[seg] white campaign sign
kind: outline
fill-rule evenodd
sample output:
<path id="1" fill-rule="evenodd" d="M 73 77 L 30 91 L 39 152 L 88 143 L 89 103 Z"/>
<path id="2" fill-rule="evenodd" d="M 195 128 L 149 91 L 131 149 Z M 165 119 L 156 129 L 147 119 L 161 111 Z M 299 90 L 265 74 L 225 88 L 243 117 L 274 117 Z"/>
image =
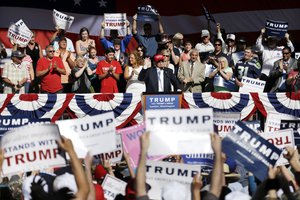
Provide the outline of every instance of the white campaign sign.
<path id="1" fill-rule="evenodd" d="M 227 133 L 229 133 L 232 129 L 237 121 L 241 120 L 240 119 L 241 114 L 239 113 L 232 113 L 234 112 L 228 113 L 230 112 L 224 113 L 218 112 L 214 112 L 213 115 L 213 119 L 215 126 L 216 124 L 218 129 L 218 133 L 221 137 L 225 137 Z"/>
<path id="2" fill-rule="evenodd" d="M 242 81 L 243 85 L 243 86 L 239 88 L 239 92 L 241 93 L 258 92 L 263 92 L 266 82 L 258 79 L 248 78 L 250 77 L 242 77 L 241 83 Z"/>
<path id="3" fill-rule="evenodd" d="M 115 163 L 121 161 L 123 154 L 123 146 L 122 139 L 120 134 L 117 134 L 116 137 L 116 147 L 113 151 L 104 153 L 97 155 L 94 156 L 94 161 L 100 163 L 102 159 L 108 160 L 112 163 Z"/>
<path id="4" fill-rule="evenodd" d="M 126 28 L 126 13 L 115 13 L 107 14 L 109 13 L 104 13 L 105 25 L 105 29 L 113 30 L 124 29 Z"/>
<path id="5" fill-rule="evenodd" d="M 19 21 L 14 24 L 13 24 L 9 27 L 7 36 L 15 43 L 20 45 L 21 46 L 27 46 L 27 45 L 31 39 L 31 38 L 33 34 L 30 30 L 26 25 L 22 19 L 19 20 Z"/>
<path id="6" fill-rule="evenodd" d="M 287 146 L 295 147 L 295 145 L 293 129 L 283 129 L 285 130 L 280 130 L 270 133 L 262 133 L 261 136 L 267 140 L 275 146 L 280 149 L 284 149 Z M 277 166 L 280 166 L 289 164 L 288 160 L 283 157 L 283 152 L 280 156 L 280 157 L 276 163 Z"/>
<path id="7" fill-rule="evenodd" d="M 205 108 L 203 109 L 192 109 L 160 110 L 147 110 L 145 115 L 146 129 L 148 131 L 150 131 L 150 145 L 148 155 L 153 156 L 163 155 L 180 154 L 205 153 L 213 153 L 211 146 L 210 139 L 210 135 L 213 131 L 213 112 L 211 108 Z"/>
<path id="8" fill-rule="evenodd" d="M 266 114 L 268 115 L 267 116 L 264 129 L 264 133 L 271 133 L 280 129 L 281 120 L 296 120 L 297 118 L 291 115 L 275 113 L 270 112 Z"/>
<path id="9" fill-rule="evenodd" d="M 148 193 L 150 199 L 162 199 L 161 195 L 161 191 L 162 189 L 165 185 L 174 181 L 178 182 L 186 186 L 186 194 L 188 195 L 186 199 L 191 199 L 191 185 L 194 175 L 200 173 L 201 169 L 201 167 L 197 165 L 190 165 L 178 163 L 166 162 L 156 161 L 152 161 L 148 160 L 146 166 L 146 181 L 151 187 L 151 188 Z"/>
<path id="10" fill-rule="evenodd" d="M 66 162 L 65 157 L 59 154 L 58 146 L 56 140 L 60 139 L 59 131 L 57 126 L 53 124 L 46 124 L 38 125 L 34 125 L 27 125 L 7 132 L 2 136 L 1 143 L 1 147 L 4 151 L 4 160 L 2 168 L 3 173 L 5 176 L 34 170 L 44 169 L 50 167 L 66 166 Z"/>
<path id="11" fill-rule="evenodd" d="M 108 200 L 114 200 L 115 198 L 118 194 L 123 194 L 121 195 L 125 196 L 125 191 L 127 183 L 119 179 L 108 174 L 105 177 L 105 178 L 102 183 L 102 187 L 104 191 L 104 197 Z"/>
<path id="12" fill-rule="evenodd" d="M 55 121 L 58 126 L 61 134 L 68 138 L 72 140 L 76 153 L 79 158 L 84 158 L 89 150 L 91 155 L 96 155 L 107 152 L 113 151 L 116 147 L 116 138 L 115 121 L 114 117 L 113 112 L 109 112 L 104 114 L 92 116 L 88 116 L 83 118 L 67 120 Z"/>
<path id="13" fill-rule="evenodd" d="M 53 19 L 55 26 L 57 26 L 59 29 L 68 30 L 71 26 L 74 20 L 74 17 L 73 16 L 69 16 L 65 14 L 54 9 L 53 12 Z"/>

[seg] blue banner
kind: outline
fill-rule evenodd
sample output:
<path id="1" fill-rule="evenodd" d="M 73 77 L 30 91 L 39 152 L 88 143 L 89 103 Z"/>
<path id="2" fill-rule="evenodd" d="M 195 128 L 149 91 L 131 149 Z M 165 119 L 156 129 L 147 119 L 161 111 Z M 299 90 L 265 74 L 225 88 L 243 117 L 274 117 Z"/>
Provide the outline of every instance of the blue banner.
<path id="1" fill-rule="evenodd" d="M 287 129 L 292 128 L 294 131 L 294 135 L 295 145 L 299 146 L 300 144 L 300 120 L 281 120 L 280 128 L 281 130 L 283 129 Z"/>
<path id="2" fill-rule="evenodd" d="M 10 130 L 12 130 L 18 128 L 18 127 L 30 124 L 37 124 L 46 123 L 50 124 L 50 119 L 46 118 L 37 119 L 35 118 L 28 118 L 24 117 L 24 118 L 19 117 L 7 116 L 0 116 L 0 136 L 1 136 L 6 132 Z"/>
<path id="3" fill-rule="evenodd" d="M 180 108 L 180 95 L 176 94 L 172 95 L 173 94 L 168 94 L 166 95 L 144 95 L 146 99 L 145 101 L 146 105 L 146 110 L 155 109 L 176 109 Z"/>
<path id="4" fill-rule="evenodd" d="M 185 164 L 189 164 L 200 165 L 201 167 L 201 172 L 208 173 L 210 174 L 211 170 L 212 172 L 214 161 L 214 154 L 206 154 L 201 153 L 197 154 L 194 154 L 182 155 L 182 158 Z"/>
<path id="5" fill-rule="evenodd" d="M 288 28 L 288 23 L 286 22 L 277 21 L 271 20 L 267 20 L 266 23 L 265 27 L 266 29 L 266 35 L 269 36 L 276 36 L 280 38 L 284 38 Z"/>
<path id="6" fill-rule="evenodd" d="M 157 21 L 158 19 L 158 15 L 159 15 L 157 11 L 153 6 L 149 5 L 139 5 L 137 8 L 137 20 L 140 21 Z"/>
<path id="7" fill-rule="evenodd" d="M 279 158 L 282 151 L 276 147 L 260 136 L 242 122 L 238 121 L 231 132 L 227 134 L 225 138 L 222 141 L 222 151 L 229 157 L 236 160 L 240 164 L 249 171 L 253 173 L 259 180 L 263 181 L 267 177 L 268 169 L 269 164 L 274 166 L 276 162 Z"/>

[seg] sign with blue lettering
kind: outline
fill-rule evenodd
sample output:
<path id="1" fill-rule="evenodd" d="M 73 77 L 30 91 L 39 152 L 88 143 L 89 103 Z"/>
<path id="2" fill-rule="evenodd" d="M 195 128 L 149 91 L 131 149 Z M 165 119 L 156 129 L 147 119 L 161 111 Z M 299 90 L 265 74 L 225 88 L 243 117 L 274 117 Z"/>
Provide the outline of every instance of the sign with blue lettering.
<path id="1" fill-rule="evenodd" d="M 214 163 L 214 154 L 204 154 L 201 153 L 197 154 L 191 154 L 183 155 L 181 156 L 185 164 L 190 164 L 197 165 L 201 166 L 201 172 L 210 173 L 212 171 Z"/>
<path id="2" fill-rule="evenodd" d="M 137 20 L 140 21 L 157 21 L 158 19 L 158 14 L 159 16 L 158 12 L 153 6 L 149 5 L 139 5 L 137 8 Z"/>
<path id="3" fill-rule="evenodd" d="M 300 145 L 300 120 L 281 120 L 280 129 L 287 129 L 292 128 L 293 130 L 294 135 L 295 145 Z"/>
<path id="4" fill-rule="evenodd" d="M 227 156 L 232 158 L 245 167 L 249 171 L 253 173 L 256 177 L 262 181 L 267 177 L 268 167 L 270 165 L 274 166 L 281 154 L 281 150 L 279 149 L 257 134 L 255 132 L 240 121 L 238 121 L 231 132 L 226 135 L 226 136 L 222 141 L 222 150 Z"/>
<path id="5" fill-rule="evenodd" d="M 57 121 L 55 122 L 58 126 L 61 134 L 62 135 L 72 140 L 76 153 L 79 158 L 84 158 L 89 150 L 91 155 L 96 155 L 109 152 L 114 151 L 116 147 L 116 135 L 115 120 L 113 112 L 108 112 L 100 115 L 88 116 L 83 118 Z"/>
<path id="6" fill-rule="evenodd" d="M 0 116 L 0 136 L 1 136 L 7 131 L 15 129 L 21 126 L 23 126 L 29 124 L 49 124 L 51 123 L 49 118 L 39 118 L 41 119 L 33 118 L 26 118 L 10 116 Z"/>
<path id="7" fill-rule="evenodd" d="M 266 31 L 266 35 L 269 36 L 276 36 L 280 38 L 284 38 L 288 28 L 288 22 L 277 21 L 271 20 L 267 20 L 265 25 Z"/>
<path id="8" fill-rule="evenodd" d="M 263 92 L 266 82 L 266 81 L 261 80 L 247 77 L 243 76 L 241 81 L 243 85 L 243 86 L 239 88 L 239 92 L 241 93 L 258 92 Z"/>
<path id="9" fill-rule="evenodd" d="M 186 194 L 185 198 L 180 199 L 191 200 L 191 194 L 190 190 L 192 181 L 194 176 L 200 172 L 200 166 L 194 165 L 190 165 L 179 163 L 166 162 L 156 161 L 151 161 L 147 160 L 146 167 L 146 182 L 152 187 L 148 192 L 150 199 L 162 199 L 161 195 L 162 193 L 162 188 L 166 185 L 173 182 L 178 182 L 186 187 L 186 192 L 183 193 Z"/>
<path id="10" fill-rule="evenodd" d="M 173 94 L 167 94 L 165 95 L 144 95 L 145 101 L 145 108 L 146 110 L 155 109 L 176 109 L 180 108 L 180 99 L 181 95 L 177 94 L 171 95 Z"/>
<path id="11" fill-rule="evenodd" d="M 214 132 L 213 121 L 213 112 L 212 108 L 203 108 L 201 109 L 187 109 L 165 110 L 150 110 L 146 111 L 145 116 L 146 130 L 151 132 L 150 137 L 150 145 L 148 155 L 154 156 L 165 155 L 179 154 L 208 153 L 213 153 L 211 146 L 210 137 L 210 133 Z"/>

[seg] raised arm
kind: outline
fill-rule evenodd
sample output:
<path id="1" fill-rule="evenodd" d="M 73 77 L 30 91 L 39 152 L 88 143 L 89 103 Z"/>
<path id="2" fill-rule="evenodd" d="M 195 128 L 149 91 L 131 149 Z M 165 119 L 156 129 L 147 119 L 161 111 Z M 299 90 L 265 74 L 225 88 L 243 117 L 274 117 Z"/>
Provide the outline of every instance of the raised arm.
<path id="1" fill-rule="evenodd" d="M 147 153 L 150 143 L 150 132 L 147 132 L 143 134 L 140 139 L 141 139 L 141 152 L 137 169 L 136 178 L 136 197 L 139 197 L 147 195 L 146 188 L 146 165 Z"/>
<path id="2" fill-rule="evenodd" d="M 161 17 L 159 14 L 158 16 L 158 26 L 159 34 L 164 34 L 164 29 L 161 21 Z"/>
<path id="3" fill-rule="evenodd" d="M 135 34 L 137 34 L 137 15 L 136 13 L 133 17 L 132 29 L 132 33 Z"/>
<path id="4" fill-rule="evenodd" d="M 61 136 L 61 140 L 59 140 L 57 141 L 60 148 L 62 149 L 69 154 L 71 166 L 73 171 L 77 186 L 78 190 L 76 194 L 75 195 L 78 200 L 86 200 L 89 193 L 88 181 L 80 161 L 79 160 L 76 154 L 71 140 L 63 136 Z"/>
<path id="5" fill-rule="evenodd" d="M 89 193 L 87 199 L 88 200 L 96 200 L 96 194 L 94 184 L 93 185 L 92 172 L 91 170 L 92 166 L 93 156 L 92 156 L 88 153 L 85 158 L 84 160 L 85 166 L 85 173 L 87 178 L 89 189 Z"/>
<path id="6" fill-rule="evenodd" d="M 220 196 L 222 188 L 222 179 L 223 169 L 222 160 L 221 143 L 221 139 L 217 134 L 213 133 L 212 135 L 211 133 L 211 142 L 212 148 L 214 152 L 215 156 L 214 165 L 211 177 L 211 180 L 210 193 L 214 195 L 218 198 Z"/>

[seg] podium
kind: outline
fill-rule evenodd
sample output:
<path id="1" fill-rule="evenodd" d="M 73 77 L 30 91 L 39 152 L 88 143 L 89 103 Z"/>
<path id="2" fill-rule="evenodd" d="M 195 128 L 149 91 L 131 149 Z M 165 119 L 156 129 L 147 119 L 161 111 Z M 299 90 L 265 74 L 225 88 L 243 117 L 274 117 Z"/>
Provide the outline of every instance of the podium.
<path id="1" fill-rule="evenodd" d="M 147 93 L 143 93 L 142 100 L 143 111 L 153 109 L 177 109 L 181 108 L 182 98 L 182 93 L 155 93 L 151 94 Z"/>

